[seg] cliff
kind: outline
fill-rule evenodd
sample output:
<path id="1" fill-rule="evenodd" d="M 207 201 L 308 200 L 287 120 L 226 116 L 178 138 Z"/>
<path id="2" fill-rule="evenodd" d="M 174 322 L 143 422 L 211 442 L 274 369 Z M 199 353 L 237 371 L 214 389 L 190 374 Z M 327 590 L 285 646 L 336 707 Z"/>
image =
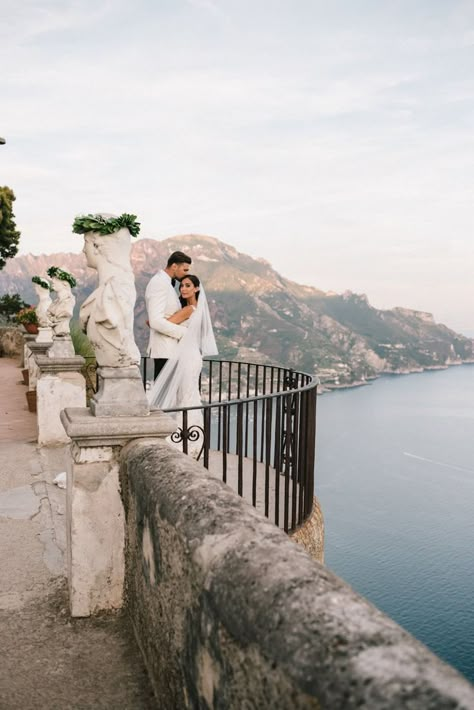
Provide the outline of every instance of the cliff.
<path id="1" fill-rule="evenodd" d="M 159 241 L 141 239 L 133 245 L 132 262 L 137 284 L 136 321 L 136 338 L 142 354 L 146 351 L 147 333 L 144 291 L 151 276 L 162 267 L 173 250 L 180 249 L 190 254 L 193 260 L 192 271 L 202 278 L 208 295 L 221 357 L 290 365 L 310 372 L 316 371 L 326 386 L 344 386 L 376 377 L 382 373 L 399 373 L 451 365 L 473 360 L 473 341 L 435 322 L 431 314 L 404 308 L 381 310 L 372 307 L 366 296 L 348 292 L 337 294 L 298 284 L 282 277 L 264 259 L 255 259 L 212 237 L 197 235 L 183 235 Z M 32 274 L 43 274 L 51 264 L 59 265 L 76 276 L 78 283 L 75 293 L 80 304 L 96 285 L 96 273 L 87 268 L 83 254 L 57 253 L 49 255 L 25 255 L 10 260 L 0 275 L 0 294 L 18 292 L 26 301 L 35 302 L 31 281 Z"/>

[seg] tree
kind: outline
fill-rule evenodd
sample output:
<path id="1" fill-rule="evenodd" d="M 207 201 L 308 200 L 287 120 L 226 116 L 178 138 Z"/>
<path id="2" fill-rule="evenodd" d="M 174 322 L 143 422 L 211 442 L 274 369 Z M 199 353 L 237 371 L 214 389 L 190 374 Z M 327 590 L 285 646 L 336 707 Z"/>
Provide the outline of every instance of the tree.
<path id="1" fill-rule="evenodd" d="M 0 271 L 5 266 L 6 260 L 15 256 L 18 250 L 18 244 L 21 233 L 17 230 L 12 209 L 12 205 L 16 198 L 12 190 L 8 187 L 0 187 Z"/>
<path id="2" fill-rule="evenodd" d="M 0 315 L 4 315 L 9 323 L 12 319 L 12 317 L 22 309 L 30 305 L 22 300 L 19 294 L 6 294 L 0 298 Z"/>

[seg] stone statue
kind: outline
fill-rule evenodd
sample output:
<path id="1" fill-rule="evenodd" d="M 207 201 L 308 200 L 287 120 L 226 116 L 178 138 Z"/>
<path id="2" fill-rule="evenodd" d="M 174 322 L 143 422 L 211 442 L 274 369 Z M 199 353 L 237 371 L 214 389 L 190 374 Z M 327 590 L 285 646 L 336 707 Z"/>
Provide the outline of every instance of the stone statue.
<path id="1" fill-rule="evenodd" d="M 140 354 L 134 339 L 133 327 L 136 296 L 135 281 L 130 261 L 131 241 L 130 226 L 120 226 L 121 218 L 106 214 L 92 216 L 96 221 L 97 231 L 84 231 L 89 226 L 94 227 L 94 221 L 85 222 L 86 218 L 76 218 L 75 226 L 82 219 L 81 227 L 85 242 L 83 250 L 88 266 L 97 270 L 99 281 L 98 287 L 83 303 L 80 310 L 80 323 L 94 348 L 97 362 L 100 367 L 120 368 L 140 365 Z M 103 225 L 107 225 L 109 230 L 105 234 Z"/>
<path id="2" fill-rule="evenodd" d="M 52 303 L 50 292 L 51 287 L 49 281 L 39 276 L 33 276 L 32 281 L 34 285 L 34 289 L 39 299 L 39 301 L 35 309 L 39 327 L 43 328 L 47 328 L 51 327 L 51 321 L 48 312 L 48 310 Z"/>
<path id="3" fill-rule="evenodd" d="M 53 331 L 55 338 L 61 338 L 70 337 L 70 321 L 72 317 L 75 303 L 75 298 L 70 289 L 76 285 L 74 277 L 67 272 L 52 265 L 47 272 L 51 279 L 52 290 L 57 293 L 57 297 L 48 308 L 47 312 Z"/>

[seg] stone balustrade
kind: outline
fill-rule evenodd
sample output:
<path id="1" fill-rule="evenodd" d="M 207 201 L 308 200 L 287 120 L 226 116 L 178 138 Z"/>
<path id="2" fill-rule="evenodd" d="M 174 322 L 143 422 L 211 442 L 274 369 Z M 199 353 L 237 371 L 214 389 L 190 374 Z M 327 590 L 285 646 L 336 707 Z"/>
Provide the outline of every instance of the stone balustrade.
<path id="1" fill-rule="evenodd" d="M 126 446 L 121 455 L 121 488 L 125 511 L 126 538 L 125 549 L 127 606 L 153 683 L 159 708 L 326 708 L 331 710 L 364 707 L 373 709 L 425 708 L 474 708 L 474 692 L 470 684 L 396 624 L 310 556 L 283 533 L 197 463 L 159 441 L 139 440 Z"/>

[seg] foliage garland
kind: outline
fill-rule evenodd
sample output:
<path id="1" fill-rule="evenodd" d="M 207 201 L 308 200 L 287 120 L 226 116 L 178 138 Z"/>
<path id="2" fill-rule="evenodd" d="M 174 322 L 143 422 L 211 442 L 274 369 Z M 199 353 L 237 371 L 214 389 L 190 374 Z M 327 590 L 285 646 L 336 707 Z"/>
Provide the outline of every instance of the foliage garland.
<path id="1" fill-rule="evenodd" d="M 31 278 L 32 282 L 37 284 L 43 288 L 49 290 L 51 290 L 51 286 L 49 282 L 45 279 L 39 276 L 36 275 Z"/>
<path id="2" fill-rule="evenodd" d="M 113 234 L 122 228 L 128 228 L 132 237 L 136 237 L 140 230 L 140 223 L 136 221 L 137 219 L 136 215 L 124 213 L 119 217 L 112 217 L 107 219 L 99 214 L 95 214 L 81 215 L 75 218 L 72 229 L 73 233 L 82 234 L 93 231 L 105 235 Z"/>
<path id="3" fill-rule="evenodd" d="M 47 271 L 48 276 L 51 278 L 56 278 L 68 282 L 72 288 L 76 286 L 76 279 L 69 273 L 55 266 L 51 266 Z"/>

